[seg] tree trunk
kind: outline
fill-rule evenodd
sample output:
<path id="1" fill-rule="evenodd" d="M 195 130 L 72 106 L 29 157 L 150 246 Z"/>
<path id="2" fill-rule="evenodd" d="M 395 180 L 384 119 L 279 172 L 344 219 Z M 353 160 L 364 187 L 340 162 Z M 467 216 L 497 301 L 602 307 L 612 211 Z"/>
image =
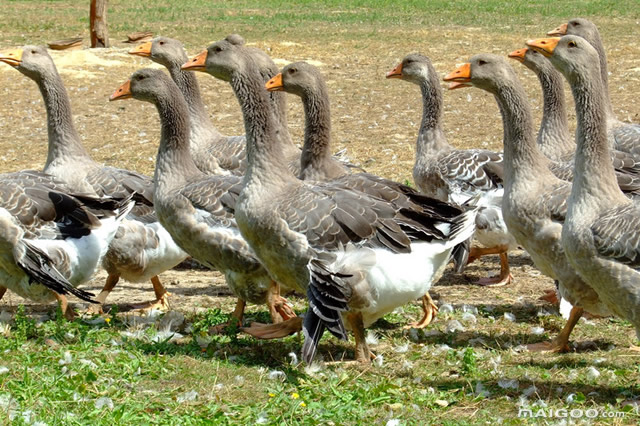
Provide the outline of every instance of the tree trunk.
<path id="1" fill-rule="evenodd" d="M 90 7 L 90 24 L 91 46 L 92 48 L 101 47 L 109 47 L 109 43 L 107 23 L 107 6 L 108 0 L 91 0 Z"/>

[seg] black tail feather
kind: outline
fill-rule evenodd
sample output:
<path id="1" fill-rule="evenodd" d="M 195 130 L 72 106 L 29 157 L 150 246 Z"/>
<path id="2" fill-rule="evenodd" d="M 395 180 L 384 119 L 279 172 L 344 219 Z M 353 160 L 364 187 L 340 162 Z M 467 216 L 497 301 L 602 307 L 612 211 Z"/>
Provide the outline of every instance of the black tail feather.
<path id="1" fill-rule="evenodd" d="M 323 322 L 314 312 L 311 307 L 305 315 L 303 327 L 304 341 L 302 349 L 302 356 L 305 363 L 310 364 L 314 359 L 318 344 L 324 332 L 325 327 Z"/>
<path id="2" fill-rule="evenodd" d="M 318 343 L 326 329 L 340 339 L 347 340 L 348 336 L 342 318 L 342 313 L 348 310 L 347 303 L 351 295 L 348 287 L 343 281 L 348 275 L 331 272 L 321 259 L 314 259 L 309 262 L 310 281 L 307 293 L 309 304 L 309 308 L 305 316 L 303 331 L 305 338 L 302 354 L 305 363 L 311 363 L 315 355 Z"/>
<path id="3" fill-rule="evenodd" d="M 85 291 L 76 288 L 56 269 L 48 255 L 37 247 L 23 240 L 25 248 L 25 256 L 18 264 L 30 278 L 30 280 L 43 285 L 56 293 L 64 295 L 71 293 L 80 299 L 92 303 L 99 303 L 93 300 L 94 295 Z"/>
<path id="4" fill-rule="evenodd" d="M 469 257 L 472 238 L 470 238 L 459 244 L 455 246 L 452 252 L 451 257 L 454 263 L 454 272 L 458 274 L 463 271 L 468 262 Z"/>

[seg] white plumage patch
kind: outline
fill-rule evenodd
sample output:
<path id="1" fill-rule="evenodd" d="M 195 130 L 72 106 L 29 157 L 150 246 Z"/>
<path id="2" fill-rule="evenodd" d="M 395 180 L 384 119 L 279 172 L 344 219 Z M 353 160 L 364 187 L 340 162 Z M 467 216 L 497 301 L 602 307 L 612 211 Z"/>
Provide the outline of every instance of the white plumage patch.
<path id="1" fill-rule="evenodd" d="M 395 253 L 383 248 L 374 249 L 349 245 L 342 251 L 335 253 L 338 257 L 332 265 L 333 271 L 352 273 L 363 272 L 369 287 L 368 297 L 371 303 L 361 310 L 365 327 L 392 310 L 424 295 L 430 288 L 434 280 L 438 279 L 449 261 L 452 250 L 458 244 L 471 237 L 474 231 L 474 225 L 476 210 L 466 212 L 466 218 L 459 231 L 451 238 L 447 240 L 428 242 L 417 242 L 411 243 L 411 253 Z"/>

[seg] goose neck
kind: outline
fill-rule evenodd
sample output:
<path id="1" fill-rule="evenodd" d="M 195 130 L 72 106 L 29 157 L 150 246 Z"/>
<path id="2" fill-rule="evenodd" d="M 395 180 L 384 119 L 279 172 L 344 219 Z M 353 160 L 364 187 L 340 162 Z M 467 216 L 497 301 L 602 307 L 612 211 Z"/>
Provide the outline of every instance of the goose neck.
<path id="1" fill-rule="evenodd" d="M 186 53 L 183 58 L 176 62 L 172 62 L 168 67 L 169 73 L 183 95 L 187 104 L 191 117 L 195 119 L 205 120 L 209 120 L 204 104 L 201 98 L 199 86 L 195 73 L 182 70 L 180 66 L 188 60 Z"/>
<path id="2" fill-rule="evenodd" d="M 548 167 L 549 162 L 538 149 L 533 132 L 533 121 L 528 101 L 524 89 L 518 81 L 513 84 L 502 84 L 499 90 L 494 93 L 500 110 L 503 122 L 503 132 L 505 175 L 505 180 L 507 187 L 526 185 L 532 179 L 554 179 Z"/>
<path id="3" fill-rule="evenodd" d="M 614 117 L 613 109 L 610 97 L 608 81 L 608 69 L 607 58 L 603 43 L 598 32 L 596 31 L 593 39 L 590 43 L 598 53 L 602 86 L 603 104 L 604 110 L 608 117 Z"/>
<path id="4" fill-rule="evenodd" d="M 571 84 L 572 91 L 576 106 L 577 121 L 576 138 L 577 146 L 575 164 L 575 174 L 571 197 L 575 200 L 593 200 L 600 204 L 610 205 L 612 201 L 624 198 L 619 188 L 610 155 L 606 126 L 606 102 L 602 95 L 602 83 L 599 79 L 586 76 L 578 76 Z"/>
<path id="5" fill-rule="evenodd" d="M 427 159 L 443 151 L 448 151 L 452 149 L 448 143 L 441 124 L 443 101 L 442 91 L 439 82 L 431 82 L 425 79 L 420 84 L 423 107 L 421 124 L 417 140 L 417 155 L 418 159 Z"/>
<path id="6" fill-rule="evenodd" d="M 175 92 L 167 96 L 159 97 L 155 102 L 161 121 L 161 137 L 158 151 L 154 178 L 157 189 L 162 189 L 178 187 L 195 178 L 204 176 L 197 168 L 194 162 L 189 149 L 189 137 L 190 133 L 189 124 L 189 117 L 186 103 L 175 87 L 170 90 Z"/>
<path id="7" fill-rule="evenodd" d="M 537 73 L 542 88 L 543 96 L 543 114 L 541 123 L 537 138 L 537 141 L 540 148 L 547 156 L 554 160 L 564 160 L 567 156 L 571 156 L 575 150 L 575 143 L 570 135 L 567 117 L 566 106 L 563 83 L 561 74 L 553 68 L 547 72 L 541 72 Z"/>
<path id="8" fill-rule="evenodd" d="M 231 79 L 231 85 L 238 100 L 243 114 L 247 144 L 247 156 L 248 166 L 245 176 L 245 185 L 254 185 L 262 187 L 272 184 L 276 184 L 289 180 L 297 180 L 288 170 L 284 158 L 282 131 L 270 109 L 270 102 L 259 72 L 253 68 L 243 72 L 235 71 Z"/>
<path id="9" fill-rule="evenodd" d="M 47 168 L 50 164 L 71 159 L 84 157 L 90 161 L 89 154 L 81 143 L 80 138 L 74 126 L 70 101 L 62 80 L 57 72 L 53 71 L 48 73 L 43 74 L 41 79 L 37 81 L 41 93 L 43 98 L 47 114 L 48 146 L 48 153 L 45 168 Z"/>
<path id="10" fill-rule="evenodd" d="M 312 168 L 318 170 L 323 170 L 325 164 L 331 160 L 330 143 L 331 145 L 331 128 L 330 105 L 328 94 L 321 88 L 314 91 L 305 93 L 302 99 L 305 117 L 305 122 L 304 143 L 301 155 L 301 170 L 306 170 Z"/>

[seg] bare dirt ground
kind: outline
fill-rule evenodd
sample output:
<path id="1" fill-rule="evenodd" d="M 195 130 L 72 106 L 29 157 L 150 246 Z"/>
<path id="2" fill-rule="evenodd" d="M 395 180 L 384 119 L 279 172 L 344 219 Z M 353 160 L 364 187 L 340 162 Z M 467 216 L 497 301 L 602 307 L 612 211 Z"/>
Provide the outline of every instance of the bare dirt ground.
<path id="1" fill-rule="evenodd" d="M 438 72 L 444 75 L 476 53 L 489 52 L 504 55 L 522 46 L 527 38 L 542 36 L 551 28 L 533 27 L 490 33 L 477 28 L 437 28 L 407 31 L 400 29 L 377 30 L 368 38 L 350 38 L 321 33 L 303 40 L 290 40 L 286 37 L 248 40 L 249 44 L 266 50 L 279 65 L 298 60 L 314 60 L 326 76 L 332 103 L 334 150 L 345 148 L 350 159 L 375 174 L 402 181 L 411 180 L 415 138 L 421 114 L 420 89 L 406 82 L 385 80 L 384 75 L 408 53 L 418 51 L 431 57 Z M 152 174 L 159 133 L 157 114 L 152 105 L 132 100 L 109 103 L 107 97 L 137 69 L 156 65 L 144 59 L 126 55 L 131 45 L 116 42 L 111 49 L 72 51 L 52 54 L 71 96 L 75 125 L 96 161 Z M 47 153 L 46 121 L 40 93 L 33 82 L 5 64 L 0 64 L 0 172 L 42 167 Z M 448 274 L 431 290 L 445 300 L 455 303 L 536 303 L 543 289 L 552 287 L 551 280 L 540 275 L 523 251 L 511 255 L 514 284 L 502 288 L 486 289 L 469 284 L 498 267 L 497 258 L 485 258 L 470 265 L 463 276 Z M 444 126 L 450 141 L 457 147 L 480 147 L 501 150 L 502 129 L 499 112 L 492 97 L 476 88 L 445 92 Z M 600 23 L 609 54 L 611 90 L 615 111 L 620 119 L 640 122 L 640 108 L 636 102 L 640 87 L 640 45 L 636 36 L 637 22 L 608 19 Z M 218 272 L 198 271 L 168 271 L 160 277 L 173 295 L 172 302 L 176 308 L 185 310 L 219 306 L 230 308 L 234 303 Z M 205 102 L 216 125 L 226 134 L 243 134 L 240 112 L 229 85 L 204 74 L 199 76 Z M 151 285 L 121 282 L 106 303 L 124 304 L 152 299 Z M 536 76 L 514 61 L 514 66 L 526 85 L 537 120 L 541 113 L 541 97 Z M 301 141 L 304 123 L 299 100 L 289 96 L 289 125 L 294 138 Z M 0 303 L 0 310 L 28 302 L 8 293 Z M 98 293 L 105 279 L 101 274 L 84 288 Z M 209 43 L 204 41 L 186 46 L 190 54 L 196 54 Z M 0 48 L 15 47 L 0 42 Z M 571 122 L 576 116 L 570 108 Z"/>

